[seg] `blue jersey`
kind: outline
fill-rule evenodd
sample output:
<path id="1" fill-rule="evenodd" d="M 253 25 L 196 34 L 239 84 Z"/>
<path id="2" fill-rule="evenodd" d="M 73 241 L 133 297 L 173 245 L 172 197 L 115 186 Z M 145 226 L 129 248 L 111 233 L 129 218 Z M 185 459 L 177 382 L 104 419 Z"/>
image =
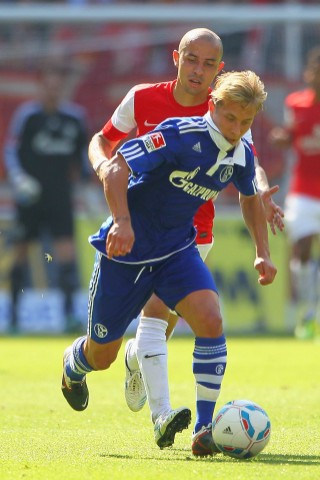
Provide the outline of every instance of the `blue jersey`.
<path id="1" fill-rule="evenodd" d="M 128 202 L 132 224 L 135 234 L 135 242 L 131 252 L 125 256 L 114 257 L 113 260 L 126 263 L 152 263 L 166 258 L 187 247 L 194 241 L 196 232 L 193 226 L 193 218 L 200 205 L 211 199 L 215 199 L 221 190 L 231 183 L 244 195 L 253 195 L 257 193 L 253 153 L 248 143 L 243 138 L 235 148 L 217 131 L 209 113 L 202 117 L 172 118 L 164 121 L 154 130 L 139 138 L 128 141 L 122 145 L 118 151 L 125 159 L 131 171 L 128 188 Z M 102 225 L 100 230 L 89 238 L 90 243 L 105 255 L 105 241 L 112 222 L 112 216 Z"/>

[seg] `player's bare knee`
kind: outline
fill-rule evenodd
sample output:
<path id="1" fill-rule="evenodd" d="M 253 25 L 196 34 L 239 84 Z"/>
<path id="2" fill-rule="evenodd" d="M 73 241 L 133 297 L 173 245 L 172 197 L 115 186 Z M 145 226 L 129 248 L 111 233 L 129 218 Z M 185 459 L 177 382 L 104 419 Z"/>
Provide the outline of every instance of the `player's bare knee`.
<path id="1" fill-rule="evenodd" d="M 142 315 L 146 317 L 157 318 L 159 318 L 167 321 L 169 316 L 169 310 L 167 306 L 155 295 L 152 295 L 151 297 L 146 304 L 143 309 Z"/>
<path id="2" fill-rule="evenodd" d="M 111 359 L 107 356 L 103 354 L 99 353 L 99 355 L 95 354 L 89 362 L 94 369 L 95 370 L 99 371 L 108 369 L 114 361 L 116 359 Z"/>
<path id="3" fill-rule="evenodd" d="M 223 326 L 222 317 L 219 311 L 213 314 L 209 314 L 200 318 L 199 318 L 197 335 L 210 338 L 215 338 L 222 335 L 223 331 Z"/>
<path id="4" fill-rule="evenodd" d="M 107 348 L 103 349 L 99 348 L 98 349 L 92 348 L 86 348 L 85 354 L 88 362 L 95 371 L 104 370 L 108 369 L 115 360 L 117 356 L 117 352 L 111 351 L 110 352 Z"/>
<path id="5" fill-rule="evenodd" d="M 208 326 L 211 333 L 212 337 L 216 337 L 221 335 L 223 332 L 223 324 L 221 315 L 215 315 L 215 316 L 210 318 L 209 320 L 209 324 Z"/>

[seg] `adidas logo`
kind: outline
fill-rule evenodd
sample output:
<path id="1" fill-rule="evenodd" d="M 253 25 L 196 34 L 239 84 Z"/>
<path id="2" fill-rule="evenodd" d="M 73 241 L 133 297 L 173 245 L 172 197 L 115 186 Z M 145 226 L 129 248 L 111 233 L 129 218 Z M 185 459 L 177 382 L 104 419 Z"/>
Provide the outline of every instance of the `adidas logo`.
<path id="1" fill-rule="evenodd" d="M 199 142 L 195 144 L 192 148 L 194 151 L 201 153 L 201 146 L 200 142 Z"/>
<path id="2" fill-rule="evenodd" d="M 233 434 L 233 433 L 230 426 L 229 426 L 225 428 L 222 433 L 225 434 Z"/>

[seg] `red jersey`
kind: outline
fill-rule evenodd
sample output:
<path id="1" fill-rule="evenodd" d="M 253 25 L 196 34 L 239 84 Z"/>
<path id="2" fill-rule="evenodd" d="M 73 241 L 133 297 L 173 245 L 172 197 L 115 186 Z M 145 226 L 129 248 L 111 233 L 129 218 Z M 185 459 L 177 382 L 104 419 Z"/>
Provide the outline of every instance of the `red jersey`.
<path id="1" fill-rule="evenodd" d="M 141 136 L 153 129 L 160 123 L 170 117 L 179 117 L 202 116 L 208 111 L 208 102 L 211 89 L 208 90 L 208 100 L 199 105 L 189 107 L 180 105 L 174 98 L 173 92 L 177 79 L 169 82 L 163 82 L 155 84 L 141 84 L 134 87 L 129 91 L 102 130 L 104 136 L 111 141 L 118 141 L 124 138 L 134 129 L 136 129 L 136 135 Z M 207 244 L 212 242 L 213 236 L 213 224 L 215 212 L 213 202 L 209 201 L 200 207 L 194 218 L 194 225 L 197 230 L 197 235 L 196 242 L 199 244 Z M 249 130 L 247 140 L 252 144 L 251 133 Z"/>
<path id="2" fill-rule="evenodd" d="M 289 189 L 289 193 L 295 193 L 302 194 L 320 199 L 320 102 L 316 101 L 314 91 L 310 89 L 305 90 L 292 93 L 286 97 L 285 104 L 287 111 L 289 128 L 292 135 L 294 149 L 297 157 L 293 168 Z"/>

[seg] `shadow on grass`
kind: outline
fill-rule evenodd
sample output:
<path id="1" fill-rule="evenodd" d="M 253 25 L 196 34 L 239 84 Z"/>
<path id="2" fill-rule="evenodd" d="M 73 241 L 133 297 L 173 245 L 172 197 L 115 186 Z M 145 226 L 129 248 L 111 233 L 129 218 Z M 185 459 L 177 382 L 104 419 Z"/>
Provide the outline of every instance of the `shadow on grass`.
<path id="1" fill-rule="evenodd" d="M 274 454 L 261 454 L 254 459 L 257 462 L 273 464 L 284 464 L 305 465 L 320 465 L 320 455 L 296 455 Z"/>
<path id="2" fill-rule="evenodd" d="M 189 457 L 188 460 L 205 461 L 223 462 L 227 459 L 235 462 L 248 463 L 252 462 L 256 463 L 280 465 L 286 464 L 291 465 L 305 465 L 316 466 L 320 465 L 320 456 L 316 455 L 303 455 L 269 454 L 261 454 L 256 457 L 251 459 L 244 460 L 236 459 L 223 455 L 219 455 L 212 457 L 199 458 Z"/>
<path id="3" fill-rule="evenodd" d="M 203 457 L 194 457 L 188 454 L 184 458 L 175 457 L 174 460 L 177 461 L 216 462 L 232 461 L 236 462 L 247 463 L 255 462 L 254 463 L 274 464 L 303 465 L 317 466 L 320 465 L 320 456 L 316 455 L 303 455 L 261 454 L 252 459 L 244 460 L 240 460 L 222 455 Z M 105 453 L 98 456 L 105 458 L 127 459 L 130 460 L 136 458 L 134 455 L 111 454 Z M 179 451 L 182 454 L 186 454 L 185 450 L 179 449 L 170 450 L 168 448 L 165 453 L 175 452 Z M 140 456 L 140 460 L 151 460 L 155 458 L 150 456 L 146 457 Z M 166 455 L 162 460 L 165 461 L 169 461 L 173 460 Z M 157 458 L 157 460 L 161 460 L 161 458 Z"/>

